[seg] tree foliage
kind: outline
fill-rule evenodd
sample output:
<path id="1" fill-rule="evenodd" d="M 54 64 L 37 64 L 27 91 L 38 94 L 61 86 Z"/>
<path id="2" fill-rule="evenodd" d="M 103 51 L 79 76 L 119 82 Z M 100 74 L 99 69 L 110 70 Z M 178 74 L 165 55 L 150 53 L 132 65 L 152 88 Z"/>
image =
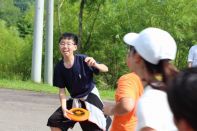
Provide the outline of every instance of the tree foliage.
<path id="1" fill-rule="evenodd" d="M 18 72 L 18 69 L 22 68 L 20 65 L 19 61 L 21 56 L 21 52 L 24 47 L 25 49 L 24 41 L 19 36 L 19 34 L 16 28 L 17 27 L 8 27 L 6 26 L 6 22 L 2 20 L 0 20 L 0 53 L 1 51 L 0 60 L 0 65 L 1 77 L 9 77 L 15 74 L 21 75 L 20 74 L 20 72 Z"/>
<path id="2" fill-rule="evenodd" d="M 17 19 L 18 19 L 20 15 L 20 11 L 19 8 L 15 7 L 14 4 L 13 0 L 0 0 L 0 19 L 1 19 L 7 22 L 5 23 L 10 26 L 11 25 L 16 25 L 17 21 Z"/>
<path id="3" fill-rule="evenodd" d="M 116 82 L 119 77 L 128 71 L 125 61 L 126 53 L 127 49 L 125 44 L 123 42 L 122 37 L 129 32 L 138 32 L 147 27 L 156 27 L 161 28 L 169 32 L 176 40 L 178 48 L 177 57 L 174 62 L 177 67 L 181 69 L 186 67 L 188 51 L 191 46 L 197 43 L 197 10 L 197 0 L 191 0 L 189 1 L 185 0 L 123 0 L 107 0 L 109 1 L 101 0 L 59 0 L 55 1 L 54 20 L 54 65 L 61 57 L 58 48 L 58 40 L 61 33 L 66 32 L 72 32 L 81 35 L 81 43 L 79 53 L 83 53 L 93 57 L 98 61 L 105 64 L 109 67 L 109 72 L 95 78 L 96 80 L 102 88 L 112 88 L 116 87 Z M 6 61 L 0 56 L 0 61 L 6 66 L 7 70 L 16 68 L 15 64 L 20 72 L 16 72 L 22 75 L 24 79 L 28 79 L 30 76 L 32 41 L 34 14 L 34 0 L 0 0 L 0 4 L 1 34 L 1 46 L 8 42 L 15 45 L 17 50 L 16 60 L 14 66 L 8 66 L 13 59 L 11 58 Z M 1 53 L 5 53 L 4 56 L 13 53 L 9 46 L 0 49 Z M 9 34 L 12 35 L 15 33 L 13 41 L 9 40 L 7 41 Z M 82 1 L 84 2 L 83 8 L 79 9 Z M 23 49 L 20 49 L 22 44 Z"/>

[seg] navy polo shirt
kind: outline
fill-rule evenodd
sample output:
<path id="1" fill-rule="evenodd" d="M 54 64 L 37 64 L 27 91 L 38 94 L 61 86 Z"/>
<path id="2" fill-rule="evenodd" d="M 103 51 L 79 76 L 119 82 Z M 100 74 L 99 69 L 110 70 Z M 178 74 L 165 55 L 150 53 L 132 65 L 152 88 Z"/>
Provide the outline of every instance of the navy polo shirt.
<path id="1" fill-rule="evenodd" d="M 83 97 L 87 95 L 91 92 L 95 85 L 95 83 L 93 80 L 93 74 L 98 74 L 99 72 L 99 70 L 93 67 L 89 67 L 84 60 L 88 56 L 80 54 L 76 54 L 74 59 L 74 63 L 72 67 L 68 69 L 64 67 L 64 65 L 63 60 L 59 61 L 55 67 L 54 71 L 53 84 L 55 86 L 60 88 L 64 88 L 66 87 L 72 98 L 79 98 Z"/>

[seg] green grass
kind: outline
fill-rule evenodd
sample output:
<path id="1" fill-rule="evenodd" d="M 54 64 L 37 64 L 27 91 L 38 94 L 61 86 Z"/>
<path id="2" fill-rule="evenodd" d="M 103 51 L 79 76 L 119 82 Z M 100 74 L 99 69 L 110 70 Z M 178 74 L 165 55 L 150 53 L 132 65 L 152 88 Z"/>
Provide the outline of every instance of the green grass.
<path id="1" fill-rule="evenodd" d="M 41 83 L 42 84 L 35 83 L 31 81 L 26 81 L 14 80 L 0 79 L 0 88 L 6 88 L 18 90 L 25 90 L 37 92 L 41 92 L 53 94 L 58 94 L 58 88 L 51 86 L 50 85 Z M 109 100 L 114 100 L 114 91 L 112 90 L 101 90 L 99 89 L 100 94 L 102 99 Z"/>

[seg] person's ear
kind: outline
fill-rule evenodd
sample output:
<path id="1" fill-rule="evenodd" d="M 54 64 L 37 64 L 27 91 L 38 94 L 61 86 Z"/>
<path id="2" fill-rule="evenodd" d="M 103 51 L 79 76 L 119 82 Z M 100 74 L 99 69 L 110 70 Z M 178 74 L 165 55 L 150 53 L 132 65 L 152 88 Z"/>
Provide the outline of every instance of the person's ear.
<path id="1" fill-rule="evenodd" d="M 135 61 L 138 65 L 139 64 L 142 62 L 142 57 L 137 53 L 136 52 L 134 58 L 135 56 Z"/>
<path id="2" fill-rule="evenodd" d="M 77 45 L 74 45 L 74 51 L 78 50 L 77 49 Z"/>

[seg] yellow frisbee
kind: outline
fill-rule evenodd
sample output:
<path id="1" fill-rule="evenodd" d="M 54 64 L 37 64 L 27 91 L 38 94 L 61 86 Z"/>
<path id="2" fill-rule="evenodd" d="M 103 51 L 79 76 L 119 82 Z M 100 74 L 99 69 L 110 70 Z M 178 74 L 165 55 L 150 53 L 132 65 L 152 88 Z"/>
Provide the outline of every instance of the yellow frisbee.
<path id="1" fill-rule="evenodd" d="M 85 109 L 81 108 L 71 108 L 73 109 L 68 110 L 74 114 L 67 113 L 69 114 L 66 115 L 70 116 L 68 117 L 72 119 L 70 120 L 77 121 L 84 121 L 88 119 L 89 117 L 89 111 Z"/>

